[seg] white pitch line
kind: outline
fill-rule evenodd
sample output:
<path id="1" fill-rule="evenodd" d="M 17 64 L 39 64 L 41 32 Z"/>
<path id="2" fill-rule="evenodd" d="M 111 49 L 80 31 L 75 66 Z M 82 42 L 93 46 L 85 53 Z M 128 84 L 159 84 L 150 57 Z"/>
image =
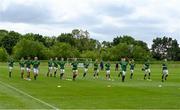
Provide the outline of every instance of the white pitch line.
<path id="1" fill-rule="evenodd" d="M 53 109 L 58 110 L 60 109 L 50 104 L 48 104 L 48 103 L 43 101 L 28 94 L 12 86 L 1 81 L 0 82 L 1 84 L 5 85 L 5 86 L 10 88 L 22 94 L 35 100 Z"/>

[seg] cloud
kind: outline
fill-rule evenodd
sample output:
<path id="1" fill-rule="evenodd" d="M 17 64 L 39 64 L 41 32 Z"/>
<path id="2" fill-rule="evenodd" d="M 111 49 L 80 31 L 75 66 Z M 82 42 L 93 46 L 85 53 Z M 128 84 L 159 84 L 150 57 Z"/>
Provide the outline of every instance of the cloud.
<path id="1" fill-rule="evenodd" d="M 51 15 L 50 11 L 46 8 L 39 7 L 35 5 L 28 5 L 20 4 L 14 3 L 16 4 L 9 4 L 6 8 L 5 10 L 1 11 L 0 12 L 0 21 L 3 22 L 21 23 L 27 23 L 31 24 L 29 23 L 36 24 L 45 24 L 51 22 Z"/>
<path id="2" fill-rule="evenodd" d="M 72 29 L 77 28 L 89 31 L 91 36 L 96 39 L 103 41 L 103 40 L 112 41 L 114 37 L 122 35 L 131 35 L 136 39 L 146 41 L 150 46 L 153 38 L 156 37 L 170 36 L 180 41 L 179 35 L 180 33 L 180 26 L 177 24 L 180 24 L 180 10 L 179 6 L 180 2 L 179 0 L 163 1 L 165 0 L 144 0 L 146 1 L 138 0 L 28 0 L 28 2 L 25 0 L 0 0 L 0 27 L 9 30 L 14 30 L 22 33 L 33 32 L 51 36 L 54 35 L 58 35 L 63 32 L 71 32 Z"/>

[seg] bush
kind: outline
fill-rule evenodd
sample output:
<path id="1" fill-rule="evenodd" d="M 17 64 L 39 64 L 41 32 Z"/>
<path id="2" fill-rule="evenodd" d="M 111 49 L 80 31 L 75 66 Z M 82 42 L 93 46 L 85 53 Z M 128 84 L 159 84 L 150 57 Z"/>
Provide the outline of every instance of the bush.
<path id="1" fill-rule="evenodd" d="M 16 59 L 20 59 L 22 57 L 29 57 L 27 56 L 32 57 L 38 56 L 37 57 L 42 60 L 43 59 L 47 59 L 48 56 L 45 55 L 48 55 L 44 53 L 46 52 L 45 49 L 46 49 L 43 44 L 37 41 L 34 41 L 23 39 L 20 41 L 19 41 L 13 49 L 13 54 Z"/>
<path id="2" fill-rule="evenodd" d="M 7 53 L 5 49 L 1 47 L 0 48 L 0 61 L 2 62 L 3 61 L 7 61 L 8 54 Z"/>

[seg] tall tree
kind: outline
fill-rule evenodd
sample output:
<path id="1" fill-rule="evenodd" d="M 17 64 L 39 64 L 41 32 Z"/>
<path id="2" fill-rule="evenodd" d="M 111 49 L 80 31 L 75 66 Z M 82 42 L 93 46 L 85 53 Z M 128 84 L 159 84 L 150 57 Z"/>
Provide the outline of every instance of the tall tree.
<path id="1" fill-rule="evenodd" d="M 167 58 L 171 60 L 176 60 L 177 58 L 179 46 L 178 45 L 177 40 L 173 40 L 172 38 L 164 36 L 163 38 L 158 37 L 155 39 L 153 39 L 152 49 L 152 53 L 153 57 L 157 59 L 158 60 L 160 60 L 164 58 Z"/>
<path id="2" fill-rule="evenodd" d="M 7 53 L 11 55 L 12 54 L 12 50 L 13 48 L 19 40 L 21 38 L 21 34 L 18 33 L 13 31 L 10 31 L 6 36 L 2 38 L 2 46 L 6 49 Z"/>

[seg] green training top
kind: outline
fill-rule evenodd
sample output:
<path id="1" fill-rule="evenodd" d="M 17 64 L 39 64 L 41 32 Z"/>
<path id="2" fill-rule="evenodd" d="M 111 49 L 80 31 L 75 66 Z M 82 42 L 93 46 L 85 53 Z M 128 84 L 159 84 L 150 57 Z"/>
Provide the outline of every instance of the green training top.
<path id="1" fill-rule="evenodd" d="M 8 66 L 13 67 L 14 63 L 14 62 L 11 58 L 8 62 Z"/>
<path id="2" fill-rule="evenodd" d="M 31 68 L 32 61 L 30 60 L 26 60 L 25 63 L 27 68 Z"/>
<path id="3" fill-rule="evenodd" d="M 37 60 L 35 61 L 36 60 L 32 61 L 33 68 L 38 68 L 40 64 L 40 61 Z"/>
<path id="4" fill-rule="evenodd" d="M 83 66 L 84 64 L 84 68 L 86 68 L 87 69 L 89 65 L 89 63 L 88 62 L 84 62 Z"/>
<path id="5" fill-rule="evenodd" d="M 167 68 L 167 64 L 165 63 L 162 64 L 162 69 L 165 70 L 169 69 Z"/>
<path id="6" fill-rule="evenodd" d="M 72 69 L 73 70 L 77 70 L 78 66 L 78 62 L 73 62 L 71 65 L 73 66 Z"/>
<path id="7" fill-rule="evenodd" d="M 121 61 L 120 63 L 122 71 L 126 71 L 127 69 L 128 62 L 125 61 Z"/>
<path id="8" fill-rule="evenodd" d="M 60 69 L 64 69 L 65 67 L 65 61 L 61 61 L 59 62 L 60 68 Z"/>
<path id="9" fill-rule="evenodd" d="M 145 62 L 144 67 L 144 69 L 149 69 L 150 68 L 150 64 L 147 62 Z"/>
<path id="10" fill-rule="evenodd" d="M 58 60 L 54 60 L 53 63 L 54 63 L 54 67 L 56 67 L 57 69 L 59 61 Z"/>
<path id="11" fill-rule="evenodd" d="M 53 66 L 53 62 L 54 61 L 50 60 L 48 62 L 48 67 L 52 67 Z"/>
<path id="12" fill-rule="evenodd" d="M 22 67 L 25 67 L 25 61 L 24 60 L 20 60 L 19 64 L 21 68 Z"/>
<path id="13" fill-rule="evenodd" d="M 98 63 L 96 61 L 94 64 L 94 70 L 98 70 Z"/>
<path id="14" fill-rule="evenodd" d="M 130 70 L 134 70 L 135 64 L 136 63 L 130 63 Z"/>
<path id="15" fill-rule="evenodd" d="M 106 70 L 110 70 L 111 64 L 109 63 L 107 63 L 105 64 Z"/>

